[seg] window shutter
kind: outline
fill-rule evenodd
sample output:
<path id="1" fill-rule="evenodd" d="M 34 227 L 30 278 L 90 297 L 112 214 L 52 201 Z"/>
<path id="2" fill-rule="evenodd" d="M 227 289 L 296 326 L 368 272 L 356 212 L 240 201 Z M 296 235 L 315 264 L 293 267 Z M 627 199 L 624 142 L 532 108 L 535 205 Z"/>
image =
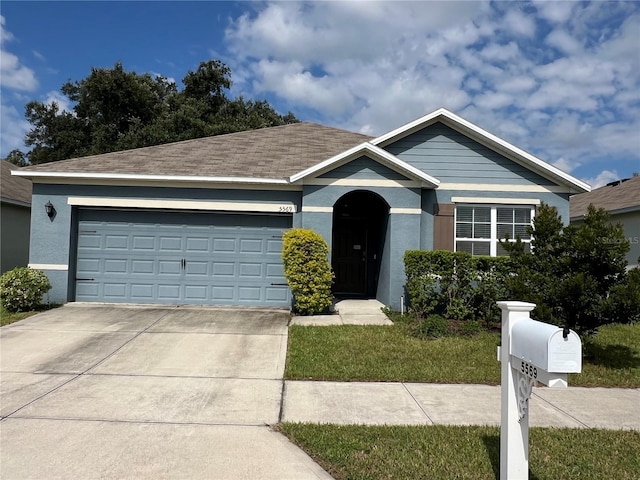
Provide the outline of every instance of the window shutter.
<path id="1" fill-rule="evenodd" d="M 434 250 L 443 250 L 454 251 L 454 218 L 455 204 L 436 204 L 434 207 Z"/>

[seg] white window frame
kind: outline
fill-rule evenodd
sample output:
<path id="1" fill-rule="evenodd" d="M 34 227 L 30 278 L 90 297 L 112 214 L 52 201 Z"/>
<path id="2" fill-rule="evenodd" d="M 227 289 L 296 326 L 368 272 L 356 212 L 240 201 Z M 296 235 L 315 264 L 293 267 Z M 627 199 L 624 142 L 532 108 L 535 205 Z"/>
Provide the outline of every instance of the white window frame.
<path id="1" fill-rule="evenodd" d="M 454 223 L 453 227 L 454 245 L 454 251 L 457 251 L 457 241 L 480 242 L 489 242 L 490 248 L 489 256 L 493 257 L 497 256 L 498 243 L 497 230 L 497 208 L 525 208 L 529 207 L 531 210 L 530 219 L 533 226 L 533 220 L 535 216 L 536 206 L 532 204 L 530 205 L 524 204 L 517 200 L 514 200 L 513 203 L 456 203 L 454 210 Z M 457 237 L 458 211 L 458 207 L 463 207 L 490 208 L 490 238 L 475 238 Z M 532 239 L 520 239 L 524 243 L 530 243 Z M 515 238 L 508 240 L 515 243 Z"/>

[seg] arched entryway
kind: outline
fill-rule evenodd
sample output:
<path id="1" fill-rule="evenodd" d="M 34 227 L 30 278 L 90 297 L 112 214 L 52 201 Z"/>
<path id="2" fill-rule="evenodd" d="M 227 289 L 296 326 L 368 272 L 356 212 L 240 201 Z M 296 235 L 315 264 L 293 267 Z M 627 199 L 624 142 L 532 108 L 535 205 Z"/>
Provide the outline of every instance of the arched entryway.
<path id="1" fill-rule="evenodd" d="M 333 291 L 337 297 L 346 298 L 375 298 L 376 294 L 380 269 L 380 264 L 383 255 L 389 212 L 389 205 L 377 194 L 367 191 L 353 191 L 341 197 L 335 204 L 333 210 L 332 255 L 332 265 L 335 275 Z"/>

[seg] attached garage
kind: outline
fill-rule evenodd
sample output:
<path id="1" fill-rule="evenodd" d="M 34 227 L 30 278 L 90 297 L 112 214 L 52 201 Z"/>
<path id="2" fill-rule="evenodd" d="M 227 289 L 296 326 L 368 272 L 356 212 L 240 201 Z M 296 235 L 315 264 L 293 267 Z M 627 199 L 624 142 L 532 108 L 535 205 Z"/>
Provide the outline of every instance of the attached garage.
<path id="1" fill-rule="evenodd" d="M 288 307 L 291 303 L 290 292 L 284 277 L 281 256 L 283 232 L 292 226 L 292 215 L 243 214 L 212 212 L 174 212 L 79 209 L 77 213 L 77 234 L 75 284 L 75 301 L 102 302 L 230 305 Z"/>

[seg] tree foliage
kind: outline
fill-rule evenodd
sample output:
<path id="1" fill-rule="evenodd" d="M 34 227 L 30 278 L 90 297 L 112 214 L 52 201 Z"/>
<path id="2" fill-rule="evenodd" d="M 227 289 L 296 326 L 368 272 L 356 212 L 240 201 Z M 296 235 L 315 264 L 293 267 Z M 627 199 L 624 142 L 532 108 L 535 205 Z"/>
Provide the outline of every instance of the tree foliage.
<path id="1" fill-rule="evenodd" d="M 211 60 L 200 64 L 196 71 L 189 71 L 182 80 L 184 88 L 180 91 L 176 84 L 164 77 L 126 71 L 121 63 L 116 63 L 113 68 L 93 68 L 87 77 L 78 81 L 68 81 L 60 89 L 73 105 L 72 111 L 60 110 L 57 103 L 29 102 L 25 108 L 25 115 L 32 127 L 25 137 L 25 143 L 33 148 L 28 154 L 29 163 L 35 164 L 195 138 L 298 122 L 291 112 L 286 115 L 279 115 L 267 101 L 246 100 L 242 97 L 232 99 L 226 95 L 232 84 L 230 69 L 221 61 Z"/>
<path id="2" fill-rule="evenodd" d="M 534 314 L 538 320 L 565 326 L 584 334 L 592 334 L 602 325 L 610 323 L 630 323 L 640 319 L 640 274 L 637 268 L 627 272 L 625 256 L 629 249 L 629 242 L 624 236 L 622 225 L 611 223 L 609 213 L 590 205 L 583 222 L 564 226 L 555 208 L 543 204 L 536 215 L 530 232 L 532 236 L 532 254 L 524 253 L 523 245 L 519 242 L 503 244 L 518 267 L 514 275 L 509 278 L 507 287 L 511 298 L 529 301 L 537 304 Z"/>

